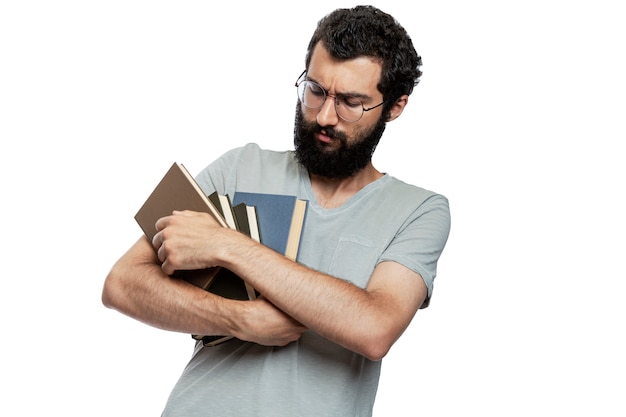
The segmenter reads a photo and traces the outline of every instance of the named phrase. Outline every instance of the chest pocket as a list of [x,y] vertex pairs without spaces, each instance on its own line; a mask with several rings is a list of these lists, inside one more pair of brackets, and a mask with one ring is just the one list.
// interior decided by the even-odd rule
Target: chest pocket
[[332,257],[329,272],[332,275],[350,282],[362,288],[366,287],[373,271],[387,243],[386,239],[375,241],[356,235],[340,237],[339,241]]

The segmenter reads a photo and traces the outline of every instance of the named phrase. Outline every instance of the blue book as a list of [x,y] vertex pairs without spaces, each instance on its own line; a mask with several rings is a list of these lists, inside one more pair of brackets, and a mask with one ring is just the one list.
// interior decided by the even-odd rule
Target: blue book
[[288,195],[244,192],[238,191],[233,195],[232,205],[244,203],[249,206],[255,206],[261,243],[295,261],[297,257],[300,240],[308,206],[307,201],[296,198],[296,196]]

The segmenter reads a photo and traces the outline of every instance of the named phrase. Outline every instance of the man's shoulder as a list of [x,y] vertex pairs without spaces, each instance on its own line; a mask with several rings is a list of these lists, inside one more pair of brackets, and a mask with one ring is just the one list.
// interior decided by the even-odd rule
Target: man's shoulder
[[405,215],[411,216],[427,212],[438,213],[437,215],[447,218],[446,222],[449,222],[450,212],[450,206],[447,197],[442,194],[436,192],[422,187],[405,182],[394,177],[389,177],[384,187],[380,189],[382,196],[379,198],[387,209],[394,212],[400,216]]
[[263,148],[258,144],[254,142],[250,142],[236,149],[242,155],[254,157],[254,156],[266,158],[293,158],[293,150],[282,150],[284,151],[272,150]]
[[286,170],[292,171],[297,164],[293,151],[281,151],[265,149],[260,146],[256,143],[251,142],[244,145],[231,151],[230,164],[240,172],[261,172],[265,173],[274,172],[282,172]]
[[249,170],[259,169],[261,166],[265,169],[293,164],[295,161],[294,152],[286,150],[284,151],[278,151],[261,148],[257,143],[251,142],[241,146],[232,148],[211,164],[211,167],[218,170],[240,169]]
[[429,189],[408,183],[390,175],[386,175],[387,179],[385,186],[388,190],[393,189],[395,193],[406,197],[412,199],[416,198],[425,199],[433,198],[447,200],[445,196]]

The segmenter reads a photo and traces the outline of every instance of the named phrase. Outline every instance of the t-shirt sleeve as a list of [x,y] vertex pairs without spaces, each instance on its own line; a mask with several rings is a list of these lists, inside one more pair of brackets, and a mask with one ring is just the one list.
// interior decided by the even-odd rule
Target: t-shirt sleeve
[[240,147],[228,151],[211,163],[196,176],[196,180],[205,193],[208,195],[216,191],[221,194],[227,194],[227,190],[229,186],[234,180],[237,163],[244,148]]
[[442,195],[434,194],[417,207],[380,258],[378,262],[387,261],[397,262],[420,274],[428,288],[428,296],[421,308],[428,306],[433,289],[434,280],[437,274],[437,263],[449,236],[451,219],[448,200]]

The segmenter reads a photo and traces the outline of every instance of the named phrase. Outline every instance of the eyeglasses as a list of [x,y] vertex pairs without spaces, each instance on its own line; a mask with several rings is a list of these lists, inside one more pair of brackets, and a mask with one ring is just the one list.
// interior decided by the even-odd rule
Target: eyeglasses
[[372,110],[384,104],[386,101],[369,108],[365,108],[362,102],[358,97],[347,95],[331,95],[321,86],[315,82],[301,78],[306,73],[306,69],[300,76],[295,84],[300,102],[306,107],[312,109],[318,109],[322,107],[329,96],[334,99],[336,114],[343,120],[350,123],[360,120],[365,112]]

